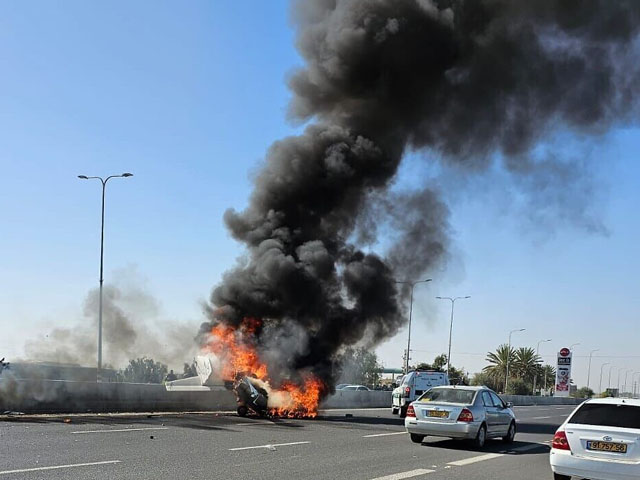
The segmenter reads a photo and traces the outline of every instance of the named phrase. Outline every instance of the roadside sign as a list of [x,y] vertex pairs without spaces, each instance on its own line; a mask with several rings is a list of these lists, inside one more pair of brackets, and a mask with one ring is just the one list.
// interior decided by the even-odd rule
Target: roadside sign
[[568,397],[570,393],[571,366],[572,354],[568,348],[562,348],[558,353],[557,360],[556,375],[555,396],[560,397]]

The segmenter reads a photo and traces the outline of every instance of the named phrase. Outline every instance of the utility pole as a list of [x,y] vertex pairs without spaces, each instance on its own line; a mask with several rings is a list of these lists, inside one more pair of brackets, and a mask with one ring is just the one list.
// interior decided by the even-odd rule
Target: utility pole
[[449,340],[447,360],[447,377],[449,377],[450,371],[451,348],[452,342],[452,330],[454,315],[454,305],[456,300],[463,299],[467,299],[471,296],[455,297],[444,297],[438,296],[435,298],[440,299],[447,300],[451,301],[451,308],[450,329]]
[[410,285],[411,290],[410,297],[410,311],[408,329],[408,334],[407,349],[405,361],[405,374],[408,373],[409,369],[410,346],[411,336],[412,312],[412,308],[414,287],[419,283],[426,283],[432,281],[432,279],[425,279],[412,282],[410,281],[395,281],[395,283],[401,284],[405,284]]
[[[549,342],[553,340],[550,339],[546,339],[548,340],[542,340],[537,343],[536,352],[536,357],[540,356],[539,355],[539,348],[541,343]],[[534,376],[533,388],[533,392],[532,392],[535,397],[536,393],[537,374],[537,370]],[[545,389],[546,391],[546,386]]]
[[509,377],[509,368],[511,349],[511,337],[512,333],[517,332],[521,332],[527,330],[524,328],[520,329],[517,329],[511,330],[509,334],[508,347],[507,358],[506,369],[505,388],[505,392],[503,393],[507,394],[508,381]]
[[600,350],[598,349],[594,349],[596,350],[592,350],[589,355],[588,372],[587,385],[587,389],[589,389],[590,385],[590,373],[592,357],[593,353],[594,353]]
[[130,173],[122,173],[124,174],[108,176],[104,179],[98,176],[92,176],[80,175],[77,177],[84,180],[93,179],[97,179],[101,181],[102,185],[101,227],[100,256],[99,287],[99,303],[98,326],[98,352],[97,375],[97,381],[101,381],[102,359],[102,328],[103,306],[103,268],[104,246],[104,230],[105,208],[105,195],[106,185],[109,180],[113,178],[126,178],[134,175]]

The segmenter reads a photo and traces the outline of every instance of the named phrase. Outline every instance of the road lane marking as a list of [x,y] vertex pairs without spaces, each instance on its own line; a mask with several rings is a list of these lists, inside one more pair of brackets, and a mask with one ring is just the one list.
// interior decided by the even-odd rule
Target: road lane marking
[[369,438],[386,436],[399,435],[403,434],[407,434],[407,432],[403,431],[402,432],[384,433],[376,434],[364,435],[363,438]]
[[504,456],[504,454],[490,453],[491,454],[486,454],[452,462],[448,462],[448,465],[457,466],[465,466],[471,464],[488,460],[499,457]]
[[385,476],[381,477],[377,477],[371,480],[401,480],[432,473],[436,470],[421,469],[418,469],[399,473]]
[[531,420],[546,419],[555,418],[552,416],[544,416],[540,417],[533,417],[526,420]]
[[489,460],[506,456],[510,454],[524,452],[535,449],[548,446],[541,443],[534,443],[530,444],[508,450],[503,451],[499,453],[491,453],[483,455],[476,456],[469,458],[457,461],[449,462],[448,465],[453,466],[464,466],[483,461]]
[[21,469],[2,471],[0,471],[0,475],[40,471],[60,469],[80,467],[113,464],[121,463],[121,460],[113,460],[109,461],[93,462],[87,463],[73,464],[53,466],[32,468]]
[[69,433],[73,434],[79,434],[102,433],[126,432],[137,431],[160,430],[167,430],[169,427],[148,427],[146,428],[137,428],[115,429],[93,430],[79,431],[75,431]]
[[312,443],[308,441],[303,441],[301,442],[295,442],[276,444],[270,444],[257,446],[243,447],[232,448],[228,451],[238,451],[254,449],[275,449],[275,447],[296,445],[307,444]]

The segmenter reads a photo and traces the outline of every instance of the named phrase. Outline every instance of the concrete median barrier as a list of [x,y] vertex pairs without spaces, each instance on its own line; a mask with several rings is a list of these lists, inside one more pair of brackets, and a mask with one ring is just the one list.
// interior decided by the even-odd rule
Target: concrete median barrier
[[[152,384],[108,383],[50,380],[16,379],[9,377],[0,379],[0,414],[6,411],[14,411],[28,413],[86,413],[176,411],[202,411],[235,410],[236,404],[234,394],[220,386],[207,391],[167,391],[163,385]],[[391,391],[339,391],[322,401],[321,408],[378,408],[391,406],[392,395]],[[516,406],[535,405],[578,405],[583,399],[548,397],[518,396],[502,395],[502,399]]]

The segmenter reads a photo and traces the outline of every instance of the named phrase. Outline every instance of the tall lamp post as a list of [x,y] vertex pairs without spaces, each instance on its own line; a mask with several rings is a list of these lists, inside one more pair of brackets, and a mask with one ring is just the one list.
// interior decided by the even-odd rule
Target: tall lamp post
[[505,388],[505,392],[503,393],[507,394],[508,381],[509,377],[509,365],[510,361],[511,345],[511,339],[512,333],[526,331],[525,327],[520,329],[515,329],[510,331],[509,336],[508,344],[507,361],[506,367]]
[[454,316],[454,305],[456,300],[463,299],[467,299],[471,296],[455,297],[446,297],[436,296],[437,299],[447,300],[451,301],[451,311],[450,328],[449,343],[448,347],[447,364],[447,375],[449,378],[451,352],[452,336],[452,328]]
[[611,365],[609,369],[608,382],[608,387],[610,390],[611,386],[611,377],[612,369],[616,367],[613,365]]
[[603,367],[610,364],[611,363],[607,362],[601,365],[600,377],[599,384],[599,393],[602,393],[602,381]]
[[[552,341],[552,339],[548,339],[544,340],[540,340],[537,344],[536,351],[536,357],[538,357],[539,353],[539,348],[541,343],[544,343]],[[535,397],[536,393],[537,375],[537,372],[535,376],[534,375],[533,390],[533,394]]]
[[[631,371],[630,369],[627,369],[625,373],[625,379],[623,387],[623,393],[625,393],[628,389],[627,381],[628,375]],[[633,379],[633,374],[632,377]]]
[[97,379],[99,382],[101,378],[102,360],[102,326],[103,304],[103,264],[104,242],[104,229],[105,207],[105,195],[106,185],[109,180],[113,178],[126,178],[134,175],[130,173],[126,172],[119,175],[112,175],[105,178],[94,176],[78,175],[78,178],[85,180],[94,179],[100,180],[102,187],[101,225],[100,258],[99,289],[99,305],[98,328],[98,354]]
[[600,350],[599,349],[595,349],[591,351],[589,355],[588,372],[587,385],[587,389],[589,389],[590,385],[590,373],[592,357],[593,353],[594,353]]
[[621,384],[620,380],[621,372],[628,372],[629,369],[624,368],[620,368],[618,369],[617,378],[617,383],[618,395],[620,396],[621,392],[622,393],[620,388]]
[[413,296],[413,292],[415,287],[418,283],[426,283],[432,281],[432,279],[425,279],[412,282],[410,281],[397,281],[394,283],[410,285],[411,290],[410,297],[410,311],[408,329],[408,334],[407,349],[405,361],[405,373],[408,373],[409,369],[410,342],[411,338],[412,311]]

